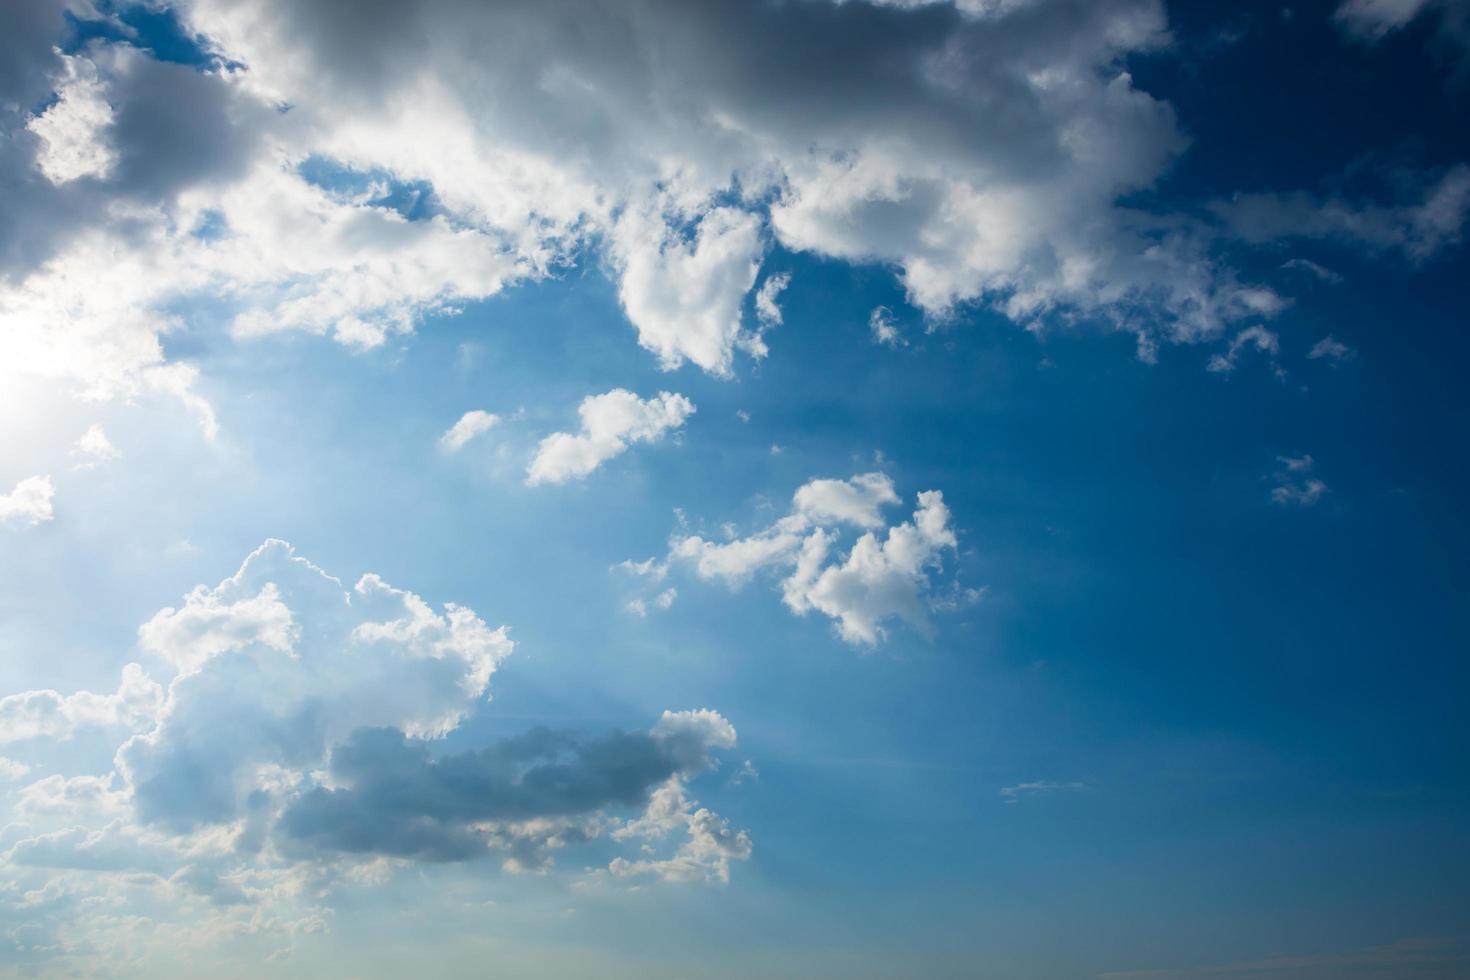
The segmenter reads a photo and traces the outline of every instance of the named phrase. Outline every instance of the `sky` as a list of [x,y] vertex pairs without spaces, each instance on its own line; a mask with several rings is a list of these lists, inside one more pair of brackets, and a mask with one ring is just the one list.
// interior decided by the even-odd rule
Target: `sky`
[[1465,233],[1470,214],[1470,8],[1459,0],[1198,4],[1129,0],[0,0],[0,975],[22,977],[463,977],[1441,980],[1470,976],[1470,560]]

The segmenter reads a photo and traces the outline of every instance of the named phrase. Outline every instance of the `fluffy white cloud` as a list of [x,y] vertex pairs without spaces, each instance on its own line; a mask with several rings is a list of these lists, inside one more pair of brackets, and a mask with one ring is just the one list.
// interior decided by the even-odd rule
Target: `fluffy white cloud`
[[823,565],[833,539],[828,532],[813,532],[804,544],[794,573],[783,584],[784,601],[798,614],[814,609],[834,619],[840,635],[848,642],[875,645],[887,635],[882,622],[896,617],[923,631],[928,628],[929,572],[940,565],[944,552],[957,548],[957,539],[950,525],[950,514],[939,491],[920,492],[912,520],[890,528],[882,541],[872,531],[861,535],[842,562]]
[[616,877],[655,876],[667,881],[729,880],[731,862],[748,860],[753,850],[752,840],[745,831],[731,829],[723,818],[687,798],[684,780],[676,775],[653,794],[643,815],[613,831],[613,839],[655,841],[682,836],[676,850],[668,856],[636,859],[615,858],[607,869]]
[[[794,492],[791,513],[752,535],[714,542],[699,535],[676,535],[671,541],[666,562],[623,563],[628,567],[661,581],[670,564],[687,563],[699,579],[723,581],[732,588],[739,588],[764,569],[781,570],[780,588],[786,607],[801,615],[815,610],[831,618],[840,637],[853,644],[874,646],[887,637],[886,621],[897,618],[922,631],[929,630],[931,611],[959,608],[960,600],[936,595],[932,574],[942,569],[944,555],[958,546],[949,511],[939,491],[920,492],[912,519],[884,529],[883,508],[901,503],[890,477],[881,473],[866,473],[845,480],[813,479]],[[862,531],[845,554],[832,557],[846,527]],[[978,598],[979,592],[964,590],[966,601]]]
[[656,354],[665,368],[675,368],[687,360],[717,375],[730,375],[734,348],[742,338],[741,305],[756,279],[762,247],[758,217],[731,207],[712,208],[700,218],[692,243],[687,243],[659,217],[630,212],[621,219],[613,232],[614,256],[620,270],[620,298],[631,321],[637,326],[640,344]]
[[[670,861],[668,868],[624,868],[679,879],[726,880],[730,862],[749,856],[750,838],[679,796],[684,830],[627,829],[670,787],[682,788],[717,767],[719,754],[736,746],[736,729],[714,710],[667,712],[649,730],[588,735],[541,728],[473,750],[445,753],[438,743],[488,694],[492,674],[514,648],[504,627],[492,629],[466,607],[434,606],[369,574],[348,588],[279,541],[268,541],[218,586],[193,588],[178,607],[163,609],[139,630],[141,648],[174,673],[165,688],[130,664],[115,694],[32,692],[0,698],[0,742],[21,742],[34,766],[0,760],[0,777],[14,782],[0,866],[0,916],[18,917],[33,934],[52,929],[58,940],[36,948],[37,956],[68,955],[83,973],[86,951],[114,944],[108,916],[146,912],[152,925],[129,935],[127,949],[176,944],[180,928],[217,936],[244,928],[288,935],[327,927],[335,889],[379,884],[408,862],[496,860],[508,871],[547,871],[557,851],[601,839],[601,848],[637,847],[638,862]],[[52,745],[85,729],[120,739],[112,771],[100,775],[30,774],[58,766]],[[28,896],[54,884],[83,902],[79,907],[38,907]]]
[[893,318],[891,310],[883,306],[878,306],[871,311],[868,322],[870,332],[875,343],[891,347],[898,347],[905,346],[906,342]]
[[881,527],[884,522],[881,511],[886,506],[900,503],[891,478],[882,473],[868,473],[855,476],[847,480],[815,479],[798,488],[793,497],[793,511],[813,524],[845,523],[864,528]]
[[614,389],[605,393],[584,398],[578,409],[581,425],[577,433],[558,432],[545,437],[540,443],[527,471],[527,484],[556,484],[585,477],[603,463],[623,453],[634,443],[659,441],[669,432],[679,428],[695,410],[694,404],[682,395],[664,392],[646,400],[625,389]]
[[482,410],[472,410],[467,412],[448,430],[440,437],[439,444],[443,450],[451,453],[459,451],[471,440],[489,430],[500,421],[499,416]]
[[13,694],[0,698],[0,743],[42,738],[64,739],[88,728],[122,728],[132,730],[151,726],[163,701],[163,688],[148,677],[139,664],[129,664],[124,668],[118,690],[110,695],[82,691],[67,696],[53,690],[39,690]]
[[80,465],[84,467],[93,466],[101,462],[117,458],[120,454],[99,424],[93,424],[79,437],[72,450],[73,454],[81,456],[85,459]]
[[[206,404],[166,359],[161,339],[187,321],[225,322],[240,339],[287,328],[321,334],[362,349],[590,253],[603,259],[640,341],[668,368],[686,362],[728,376],[738,350],[760,357],[784,276],[770,276],[755,300],[756,328],[741,322],[768,240],[829,257],[892,265],[915,304],[936,319],[971,301],[987,304],[1025,325],[1092,318],[1138,334],[1146,357],[1160,339],[1205,340],[1270,303],[1269,291],[1239,284],[1189,220],[1123,208],[1119,198],[1154,184],[1185,144],[1170,107],[1137,88],[1122,61],[1169,42],[1159,0],[973,2],[959,5],[668,3],[663,0],[478,3],[418,0],[367,11],[331,0],[181,0],[181,17],[221,58],[205,71],[161,62],[125,43],[98,39],[65,56],[63,2],[47,0],[10,43],[15,93],[0,121],[6,135],[0,169],[18,188],[0,235],[0,363],[111,397],[157,389],[188,398],[204,425]],[[393,209],[385,187],[424,186],[434,205],[411,217]],[[311,178],[314,166],[357,181],[358,191],[329,190]]]
[[0,526],[26,524],[33,526],[53,519],[53,505],[54,489],[50,476],[33,476],[20,481],[9,493],[0,495]]
[[43,175],[55,185],[85,177],[105,178],[117,160],[105,135],[113,120],[112,109],[105,96],[105,89],[99,81],[95,64],[84,58],[61,56],[65,74],[57,86],[57,101],[28,123],[27,128],[41,138],[42,146],[35,163]]

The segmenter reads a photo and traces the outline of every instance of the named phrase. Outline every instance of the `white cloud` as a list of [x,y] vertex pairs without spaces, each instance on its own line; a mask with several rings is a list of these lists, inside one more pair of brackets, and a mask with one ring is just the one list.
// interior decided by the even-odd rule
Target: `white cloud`
[[[777,321],[780,275],[768,276],[755,298],[756,330],[740,319],[770,239],[826,257],[892,265],[914,303],[936,321],[975,301],[1026,325],[1091,319],[1138,334],[1145,357],[1163,340],[1208,340],[1270,300],[1269,291],[1239,284],[1191,220],[1122,207],[1121,198],[1154,185],[1186,143],[1170,107],[1139,89],[1122,64],[1169,42],[1166,21],[1156,0],[968,2],[964,18],[858,4],[756,5],[724,0],[670,7],[563,0],[525,6],[450,2],[357,11],[348,45],[318,0],[192,0],[178,8],[186,26],[231,65],[203,70],[161,62],[125,43],[96,40],[74,56],[54,53],[64,38],[26,35],[27,105],[43,104],[49,88],[62,94],[40,117],[0,117],[6,135],[30,126],[29,140],[8,142],[0,168],[31,189],[4,231],[5,286],[0,287],[0,364],[113,398],[156,389],[187,397],[206,428],[206,402],[170,368],[162,338],[186,325],[227,323],[239,339],[298,329],[367,350],[460,307],[594,254],[611,273],[639,339],[669,369],[688,361],[718,376],[732,374],[736,350],[764,356],[760,328]],[[359,178],[365,188],[420,182],[432,190],[432,213],[411,221],[373,191],[329,191],[301,174],[308,159]],[[1419,239],[1448,237],[1453,200],[1416,218]],[[814,30],[829,41],[819,64],[802,38]]]
[[814,479],[800,487],[793,496],[793,510],[813,524],[844,523],[867,529],[881,527],[884,522],[881,511],[885,506],[898,504],[900,499],[895,490],[892,479],[885,474],[875,472],[855,476],[847,480]]
[[1079,781],[1071,781],[1065,782],[1046,780],[1021,783],[1013,786],[1004,787],[999,790],[999,794],[1005,803],[1014,804],[1026,796],[1046,794],[1059,792],[1080,791],[1086,789],[1086,784]]
[[[685,243],[662,215],[628,212],[618,223],[613,233],[614,257],[620,271],[620,298],[643,346],[656,354],[665,368],[676,368],[687,359],[714,375],[731,374],[733,351],[742,338],[741,305],[757,276],[762,249],[759,218],[734,208],[719,207],[702,214],[692,243]],[[764,353],[758,339],[750,340],[753,350]]]
[[612,831],[614,839],[654,841],[683,835],[676,850],[667,857],[638,859],[614,858],[607,870],[616,877],[652,876],[668,881],[729,881],[731,862],[748,860],[753,852],[752,840],[744,830],[731,830],[725,819],[687,798],[683,779],[675,776],[653,794],[643,815]]
[[41,114],[30,120],[26,127],[40,138],[43,146],[37,158],[37,167],[52,184],[60,184],[86,177],[105,178],[116,162],[116,155],[106,140],[106,132],[113,120],[113,114],[94,63],[84,58],[61,55],[65,75],[57,87],[57,100]]
[[53,505],[54,489],[50,476],[34,476],[20,480],[9,493],[0,495],[0,526],[26,524],[33,526],[53,519]]
[[448,430],[440,437],[439,444],[443,450],[451,453],[458,452],[471,440],[495,426],[500,420],[499,416],[482,410],[472,410],[467,412]]
[[871,310],[868,323],[874,342],[891,347],[898,347],[905,346],[906,342],[893,319],[892,311],[882,305]]
[[1304,258],[1294,258],[1282,263],[1282,269],[1304,271],[1320,281],[1333,284],[1341,283],[1344,279],[1341,275],[1318,263]]
[[1227,374],[1235,371],[1242,351],[1251,350],[1266,356],[1278,377],[1282,376],[1283,372],[1276,363],[1276,358],[1280,352],[1279,339],[1275,333],[1258,324],[1238,332],[1230,341],[1224,352],[1213,355],[1207,364],[1207,371]]
[[79,466],[86,467],[93,466],[105,461],[117,458],[120,454],[107,436],[100,424],[93,424],[78,438],[73,448],[73,454],[82,456],[86,460]]
[[[58,741],[88,729],[123,739],[108,773],[33,777],[28,766],[0,757],[0,777],[18,784],[0,799],[8,895],[2,906],[33,936],[50,929],[60,940],[31,950],[92,974],[90,953],[146,958],[248,932],[285,937],[328,929],[339,888],[379,885],[413,862],[497,860],[506,871],[546,873],[556,852],[600,837],[637,851],[618,874],[727,881],[731,863],[750,856],[750,837],[686,798],[684,790],[737,744],[734,726],[715,710],[668,711],[647,731],[586,735],[540,728],[476,749],[446,752],[439,741],[488,695],[492,674],[514,648],[504,627],[492,629],[464,606],[437,607],[368,573],[350,589],[278,541],[269,541],[218,586],[193,588],[179,607],[162,610],[139,631],[145,651],[176,670],[165,689],[130,664],[116,694],[31,692],[0,698],[0,741],[20,741],[44,769],[64,768],[72,756],[51,754]],[[110,923],[147,914],[151,927],[116,935]],[[26,898],[49,890],[79,900],[54,907]]]
[[641,618],[646,617],[650,606],[660,610],[666,610],[671,608],[677,597],[677,589],[672,586],[655,595],[651,601],[640,597],[636,597],[628,601],[624,606],[628,611]]
[[756,294],[755,305],[757,315],[762,324],[769,326],[780,325],[783,321],[783,314],[779,302],[779,295],[790,285],[791,277],[789,273],[780,273],[767,277]]
[[646,400],[625,389],[614,389],[605,393],[584,398],[578,409],[581,425],[577,433],[556,432],[541,441],[527,471],[527,484],[556,484],[585,477],[603,463],[623,453],[634,443],[659,442],[667,433],[680,427],[695,410],[694,404],[682,395],[664,392]]
[[928,491],[918,494],[918,507],[911,520],[889,528],[883,541],[870,531],[858,539],[843,562],[823,566],[832,538],[819,530],[807,538],[793,575],[782,584],[785,603],[798,614],[814,609],[834,619],[841,637],[851,643],[875,645],[887,636],[883,621],[896,617],[923,631],[928,629],[929,572],[941,564],[943,552],[957,548],[957,539],[950,525],[950,515],[939,491]]
[[163,698],[163,689],[148,677],[139,664],[129,664],[124,668],[118,690],[112,694],[85,692],[63,695],[53,690],[38,690],[8,695],[0,699],[0,743],[42,738],[63,740],[87,728],[124,728],[132,730],[151,727]]
[[1351,359],[1356,355],[1356,351],[1352,348],[1329,335],[1316,342],[1308,352],[1307,357],[1314,360],[1325,359],[1334,366],[1338,364]]
[[[901,502],[889,476],[870,472],[845,480],[813,479],[794,493],[791,513],[754,534],[718,542],[696,535],[676,535],[670,542],[668,562],[689,564],[699,579],[723,581],[732,588],[740,588],[762,570],[779,569],[781,594],[787,607],[799,615],[815,610],[831,618],[839,635],[849,643],[874,646],[887,637],[886,621],[896,618],[923,632],[930,628],[930,612],[957,609],[980,596],[977,590],[965,590],[966,602],[936,594],[931,575],[942,567],[944,554],[957,548],[957,539],[940,491],[920,492],[912,519],[892,526],[880,536],[877,531],[885,526],[882,509]],[[829,560],[846,527],[864,531],[845,554]]]
[[1284,506],[1310,507],[1317,503],[1329,489],[1323,481],[1312,475],[1316,462],[1309,453],[1298,457],[1288,456],[1277,456],[1279,467],[1275,475],[1278,484],[1270,491],[1270,498],[1274,503]]
[[32,768],[28,765],[6,757],[0,756],[0,781],[16,781],[29,774]]

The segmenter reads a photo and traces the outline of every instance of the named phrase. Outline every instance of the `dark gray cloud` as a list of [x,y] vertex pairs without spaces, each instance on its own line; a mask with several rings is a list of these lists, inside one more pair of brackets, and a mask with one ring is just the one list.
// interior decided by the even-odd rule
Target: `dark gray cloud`
[[432,861],[458,861],[486,855],[488,837],[477,825],[587,816],[607,807],[643,807],[652,791],[676,775],[690,775],[710,767],[709,746],[695,733],[611,733],[593,738],[539,728],[481,750],[435,757],[425,743],[408,739],[396,729],[362,729],[332,752],[330,774],[334,788],[316,787],[296,798],[285,810],[277,828],[284,845],[358,854],[373,853]]
[[[107,226],[127,239],[129,221],[110,218],[116,206],[151,208],[170,204],[180,192],[204,185],[227,183],[241,177],[268,147],[262,138],[277,114],[262,101],[245,95],[214,71],[159,60],[127,43],[95,39],[71,57],[58,52],[71,30],[60,16],[60,5],[37,4],[16,18],[22,30],[5,41],[5,65],[0,70],[0,276],[17,281],[52,256],[77,234]],[[66,71],[71,58],[94,74],[112,118],[89,136],[113,156],[108,172],[57,182],[47,177],[41,164],[46,142],[34,129],[35,120],[54,104],[70,80]]]

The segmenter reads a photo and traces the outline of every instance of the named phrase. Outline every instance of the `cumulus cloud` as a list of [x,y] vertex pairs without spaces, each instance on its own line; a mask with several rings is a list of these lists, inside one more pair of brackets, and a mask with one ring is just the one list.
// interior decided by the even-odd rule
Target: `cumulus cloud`
[[423,742],[411,742],[395,729],[361,729],[331,754],[329,787],[317,786],[294,799],[281,816],[280,830],[292,843],[320,850],[449,861],[483,857],[497,849],[510,851],[518,868],[544,867],[550,850],[598,831],[575,822],[609,807],[643,806],[655,789],[714,768],[713,750],[734,746],[734,730],[715,712],[666,713],[652,731],[585,737],[541,728],[475,752],[433,757]]
[[[1269,290],[1243,284],[1213,257],[1195,222],[1118,203],[1157,182],[1186,144],[1170,107],[1139,88],[1123,63],[1169,42],[1158,0],[1038,0],[1034,3],[894,4],[562,0],[489,4],[424,0],[365,10],[333,0],[188,0],[177,5],[186,31],[207,45],[202,67],[166,63],[124,41],[95,38],[67,55],[67,3],[43,0],[8,39],[0,169],[10,187],[0,228],[0,363],[107,397],[156,390],[202,398],[173,373],[162,339],[185,325],[225,326],[241,340],[280,330],[306,330],[363,349],[591,254],[609,271],[640,342],[668,369],[687,362],[728,377],[739,351],[762,357],[783,276],[768,276],[755,298],[756,325],[741,320],[769,244],[895,269],[911,301],[935,321],[977,302],[1026,325],[1090,319],[1138,334],[1146,357],[1162,339],[1207,340],[1269,301]],[[434,207],[408,215],[374,187],[423,187]],[[323,170],[366,188],[348,193],[316,178]]]
[[54,489],[50,476],[33,476],[20,481],[9,493],[0,495],[0,526],[11,525],[37,525],[53,519],[53,505]]
[[448,430],[442,435],[439,441],[440,446],[444,451],[452,453],[460,451],[470,440],[494,427],[500,420],[499,416],[482,410],[472,410],[467,412]]
[[[723,542],[695,534],[677,534],[671,539],[667,557],[661,562],[623,563],[627,567],[660,582],[672,565],[689,567],[697,578],[739,588],[763,571],[776,570],[784,604],[798,616],[815,610],[832,619],[839,637],[855,645],[874,646],[887,637],[887,622],[896,618],[925,633],[930,629],[932,611],[957,609],[962,603],[935,590],[934,574],[942,569],[945,555],[958,548],[950,513],[939,490],[919,493],[912,519],[887,527],[882,509],[901,503],[890,476],[869,472],[845,480],[813,479],[794,492],[790,513],[765,528],[744,537],[731,533]],[[839,543],[851,529],[861,532],[843,555]],[[964,590],[962,595],[979,597],[975,590]]]
[[797,489],[793,497],[793,511],[811,524],[844,523],[869,529],[883,526],[882,508],[900,502],[891,478],[881,473],[858,474],[848,480],[814,479]]
[[42,145],[37,155],[36,164],[41,173],[55,185],[86,177],[106,178],[117,159],[105,135],[113,122],[112,108],[107,100],[94,63],[84,58],[61,56],[65,75],[57,85],[57,100],[42,113],[29,121],[26,127],[40,138]]
[[[614,256],[620,272],[620,298],[631,321],[636,325],[641,345],[655,353],[665,368],[675,368],[688,360],[716,375],[729,375],[736,344],[742,340],[741,304],[757,278],[762,244],[758,217],[732,207],[713,208],[699,218],[693,241],[687,244],[663,217],[630,213],[621,219],[613,232]],[[758,337],[749,337],[746,346],[763,353]]]
[[[213,929],[230,930],[255,922],[285,934],[326,928],[332,891],[339,884],[381,882],[406,863],[494,859],[509,871],[546,872],[560,849],[586,844],[608,861],[622,848],[635,847],[638,862],[673,861],[664,877],[726,879],[730,862],[750,855],[749,838],[706,810],[691,808],[681,829],[635,825],[665,795],[717,768],[719,754],[736,747],[736,729],[715,710],[667,711],[648,730],[591,734],[538,729],[479,748],[444,752],[439,743],[488,695],[493,674],[514,649],[505,627],[491,628],[471,610],[451,603],[437,607],[368,573],[349,588],[278,541],[267,541],[221,584],[196,587],[139,629],[139,647],[171,676],[164,685],[130,664],[115,694],[34,691],[0,698],[0,742],[15,743],[53,770],[59,758],[46,753],[59,741],[86,731],[119,739],[111,772],[71,775],[4,760],[0,776],[16,783],[1,860],[13,890],[0,894],[0,912],[24,915],[33,929],[82,930],[93,944],[108,941],[105,916],[146,900],[149,916],[213,917]],[[55,882],[88,903],[69,918],[30,906],[18,912],[12,898]],[[141,881],[153,892],[144,898],[129,890]]]
[[118,728],[132,730],[151,726],[163,699],[163,688],[148,677],[139,664],[129,664],[124,668],[118,690],[110,695],[82,691],[67,696],[53,690],[38,690],[8,695],[0,699],[0,744],[39,738],[64,739],[91,728]]
[[577,433],[558,432],[545,437],[540,443],[527,471],[527,484],[557,484],[586,477],[603,463],[623,453],[634,443],[658,442],[670,431],[678,429],[695,410],[694,404],[682,395],[664,392],[646,400],[625,389],[614,389],[605,393],[584,398],[578,409],[581,425]]

